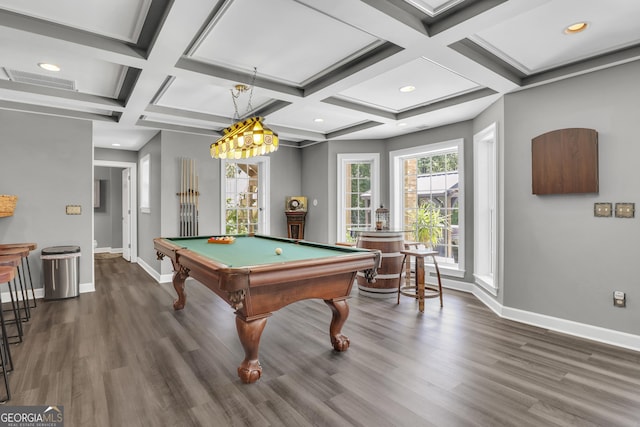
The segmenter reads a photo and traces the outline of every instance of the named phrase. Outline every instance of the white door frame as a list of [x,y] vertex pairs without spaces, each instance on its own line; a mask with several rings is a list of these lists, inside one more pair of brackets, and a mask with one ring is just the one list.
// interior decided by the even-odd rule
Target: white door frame
[[130,168],[123,168],[121,172],[122,178],[122,218],[123,216],[122,225],[122,256],[126,261],[131,262],[131,248],[133,236],[131,234],[131,219],[132,215],[131,208],[131,193],[130,189],[131,183],[131,172]]
[[[133,162],[110,161],[104,160],[94,160],[93,165],[95,167],[97,166],[129,169],[131,179],[129,184],[130,200],[130,238],[131,247],[130,256],[130,262],[137,263],[137,182],[137,163]],[[94,233],[94,227],[93,210],[92,213],[92,234]],[[92,235],[92,240],[93,242],[95,236]]]
[[259,156],[248,159],[233,160],[225,159],[221,160],[220,167],[221,214],[220,219],[220,229],[223,234],[226,229],[226,163],[249,163],[254,162],[259,164],[259,173],[258,178],[260,187],[258,193],[259,217],[259,234],[266,235],[270,235],[270,205],[269,201],[270,189],[270,158],[267,156]]

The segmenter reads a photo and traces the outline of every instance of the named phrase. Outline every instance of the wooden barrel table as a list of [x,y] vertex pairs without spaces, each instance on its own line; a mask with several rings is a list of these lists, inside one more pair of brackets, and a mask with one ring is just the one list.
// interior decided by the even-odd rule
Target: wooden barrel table
[[377,273],[376,282],[372,283],[368,283],[362,272],[358,272],[357,277],[357,283],[360,294],[371,297],[378,298],[392,298],[397,295],[399,282],[401,273],[401,267],[403,256],[401,252],[404,248],[404,232],[400,231],[378,230],[358,231],[357,247],[369,249],[376,249],[381,251],[382,258],[381,265]]

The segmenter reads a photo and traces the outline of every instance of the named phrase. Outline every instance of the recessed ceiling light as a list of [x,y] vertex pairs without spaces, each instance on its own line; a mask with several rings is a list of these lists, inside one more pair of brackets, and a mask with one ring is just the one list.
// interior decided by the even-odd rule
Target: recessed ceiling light
[[315,121],[313,122],[320,123],[324,122],[324,119],[321,118],[317,118],[313,120]]
[[119,143],[112,143],[111,145],[115,147],[118,147],[122,145]]
[[48,63],[38,63],[38,66],[48,71],[52,71],[56,72],[60,71],[60,67],[54,64]]
[[407,125],[407,123],[403,122],[399,122],[401,123],[397,123],[398,128],[399,127],[402,127]]
[[400,91],[401,92],[406,93],[414,91],[416,88],[414,86],[408,85],[406,86],[404,86],[399,89]]
[[585,22],[578,22],[568,26],[564,29],[564,33],[567,34],[573,34],[581,32],[585,30],[588,26],[589,25]]

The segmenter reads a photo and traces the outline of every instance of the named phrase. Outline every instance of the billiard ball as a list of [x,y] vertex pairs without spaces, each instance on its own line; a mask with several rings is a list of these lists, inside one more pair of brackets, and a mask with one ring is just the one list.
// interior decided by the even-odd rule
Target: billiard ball
[[282,250],[281,248],[277,248],[276,247],[275,252],[277,255],[281,255],[282,254]]

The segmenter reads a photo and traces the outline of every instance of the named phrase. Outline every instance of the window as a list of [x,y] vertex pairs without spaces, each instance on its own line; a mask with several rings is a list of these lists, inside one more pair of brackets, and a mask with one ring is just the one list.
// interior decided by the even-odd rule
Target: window
[[419,241],[439,252],[437,258],[439,266],[448,274],[460,277],[464,276],[464,218],[463,139],[449,141],[390,152],[390,159],[392,194],[391,222],[394,228],[405,230],[407,240]]
[[498,284],[497,275],[498,264],[497,260],[498,212],[497,208],[498,194],[496,125],[494,123],[474,136],[474,255],[474,274],[475,282],[489,291],[494,295],[497,295]]
[[150,213],[150,154],[146,154],[141,158],[140,163],[140,211],[143,213]]
[[338,154],[338,200],[337,241],[343,241],[350,242],[355,241],[355,234],[349,231],[352,228],[370,228],[375,220],[375,210],[378,206],[379,200],[379,153],[359,154]]
[[225,234],[237,234],[254,233],[269,234],[265,194],[268,195],[268,158],[255,157],[248,161],[237,161],[227,160],[221,162],[222,174],[222,188],[221,193],[224,199],[222,217],[223,221],[222,228]]

